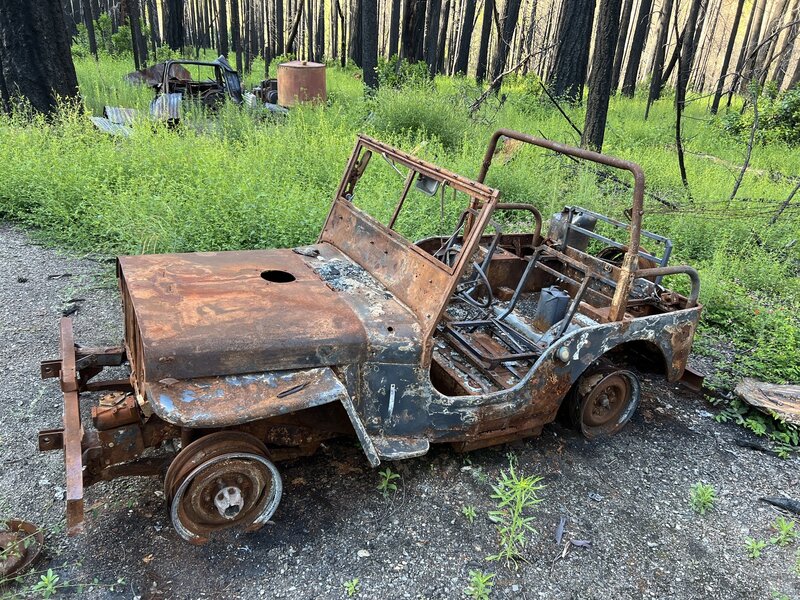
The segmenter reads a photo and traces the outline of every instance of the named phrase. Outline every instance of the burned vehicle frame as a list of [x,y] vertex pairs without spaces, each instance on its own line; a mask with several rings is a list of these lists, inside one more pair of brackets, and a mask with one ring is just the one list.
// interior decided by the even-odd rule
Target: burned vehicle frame
[[[83,529],[83,488],[103,480],[132,475],[163,475],[167,507],[178,534],[192,543],[204,543],[218,530],[228,528],[258,529],[273,515],[283,491],[276,461],[312,454],[323,440],[354,434],[370,464],[424,455],[432,443],[450,443],[463,451],[536,435],[561,413],[590,438],[615,433],[627,422],[638,404],[642,385],[635,371],[617,359],[627,350],[639,361],[652,360],[670,382],[682,377],[700,314],[698,273],[689,266],[668,266],[670,241],[642,229],[644,175],[635,163],[501,129],[492,136],[477,180],[471,180],[365,136],[359,136],[317,243],[299,248],[118,257],[117,269],[125,323],[124,344],[115,348],[91,348],[75,345],[70,318],[61,321],[61,357],[42,364],[42,377],[58,377],[64,394],[64,427],[39,432],[39,450],[65,450],[68,533]],[[510,139],[632,173],[634,181],[629,225],[574,206],[555,215],[545,236],[540,212],[533,205],[500,203],[498,191],[483,184],[500,142]],[[413,189],[428,197],[448,193],[468,200],[455,214],[453,231],[412,243],[398,232]],[[402,193],[391,215],[380,221],[357,206],[367,194],[358,191],[372,160],[390,167],[402,176]],[[686,275],[692,283],[688,298],[660,286],[661,277]],[[529,219],[522,233],[508,233],[503,214]],[[595,231],[599,222],[627,236],[623,242]],[[109,368],[127,368],[122,379],[98,379],[98,374]],[[91,425],[81,420],[81,397],[91,404]],[[642,236],[664,247],[660,254],[642,249]]]

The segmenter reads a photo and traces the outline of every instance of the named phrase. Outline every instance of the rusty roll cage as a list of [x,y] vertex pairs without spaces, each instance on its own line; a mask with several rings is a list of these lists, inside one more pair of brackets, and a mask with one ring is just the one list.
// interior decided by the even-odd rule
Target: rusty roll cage
[[[624,318],[629,296],[635,279],[639,277],[655,277],[682,274],[689,276],[692,286],[685,308],[691,308],[697,305],[700,286],[699,276],[696,270],[688,265],[666,266],[644,269],[637,269],[638,263],[642,225],[645,178],[642,168],[636,163],[590,150],[566,145],[555,141],[539,138],[510,129],[499,129],[491,137],[476,181],[483,184],[487,175],[500,138],[513,139],[579,159],[587,160],[617,169],[629,171],[634,176],[633,205],[631,211],[630,239],[624,256],[608,316],[610,321],[619,321]],[[465,231],[465,238],[473,224],[470,216]]]

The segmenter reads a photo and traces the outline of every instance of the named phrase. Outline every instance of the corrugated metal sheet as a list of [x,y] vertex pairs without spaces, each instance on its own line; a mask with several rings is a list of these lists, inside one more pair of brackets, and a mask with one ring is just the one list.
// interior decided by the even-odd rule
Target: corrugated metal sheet
[[121,135],[127,137],[131,135],[131,129],[127,126],[112,122],[112,121],[106,118],[98,117],[90,117],[91,121],[97,128],[106,133],[113,135]]
[[114,124],[123,125],[133,125],[135,120],[139,118],[139,113],[138,109],[107,106],[104,106],[103,116]]
[[150,109],[150,113],[154,118],[175,121],[179,121],[181,117],[181,109],[183,94],[179,93],[171,93],[169,94],[162,94],[158,96],[151,102]]

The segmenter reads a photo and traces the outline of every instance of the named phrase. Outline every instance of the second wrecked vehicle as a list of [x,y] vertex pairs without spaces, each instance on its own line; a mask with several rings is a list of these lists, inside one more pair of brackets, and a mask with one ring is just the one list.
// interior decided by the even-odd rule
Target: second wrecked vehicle
[[[313,453],[324,440],[343,435],[356,436],[370,465],[424,455],[432,443],[448,443],[463,451],[536,435],[562,412],[589,438],[616,433],[631,417],[640,399],[642,382],[632,367],[657,369],[673,382],[683,375],[700,313],[698,274],[689,266],[667,266],[672,243],[642,229],[644,177],[637,164],[502,129],[493,135],[477,180],[458,175],[363,135],[359,137],[317,243],[299,248],[119,257],[118,269],[126,336],[118,349],[75,346],[70,319],[61,320],[61,358],[42,364],[43,377],[59,377],[64,396],[64,427],[39,433],[40,450],[64,449],[66,462],[68,532],[77,533],[83,526],[83,489],[97,482],[130,475],[163,476],[168,511],[178,535],[193,543],[205,543],[215,531],[228,528],[258,529],[273,517],[283,490],[276,462]],[[578,207],[568,207],[553,217],[545,236],[540,212],[530,204],[501,204],[498,191],[483,184],[500,140],[511,139],[632,173],[634,182],[630,225]],[[688,298],[661,286],[662,277],[681,274],[692,282]],[[414,244],[399,232],[428,227],[441,231]],[[125,366],[122,379],[98,379],[104,368]],[[391,208],[384,202],[389,181],[397,181],[398,194]],[[91,405],[92,423],[81,423],[81,398]],[[615,242],[613,232],[628,238]]]

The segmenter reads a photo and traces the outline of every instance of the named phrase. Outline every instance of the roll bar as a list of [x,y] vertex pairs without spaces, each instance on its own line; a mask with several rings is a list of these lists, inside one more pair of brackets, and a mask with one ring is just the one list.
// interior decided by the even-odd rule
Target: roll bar
[[536,137],[509,129],[499,129],[492,136],[488,145],[479,174],[476,181],[480,183],[484,182],[492,161],[500,137],[513,139],[573,157],[594,162],[614,168],[631,172],[634,178],[633,203],[631,215],[630,240],[621,267],[621,271],[609,313],[609,320],[621,320],[624,315],[638,263],[643,207],[644,188],[645,180],[643,171],[638,164],[626,160]]

